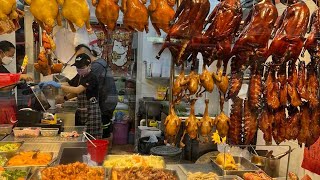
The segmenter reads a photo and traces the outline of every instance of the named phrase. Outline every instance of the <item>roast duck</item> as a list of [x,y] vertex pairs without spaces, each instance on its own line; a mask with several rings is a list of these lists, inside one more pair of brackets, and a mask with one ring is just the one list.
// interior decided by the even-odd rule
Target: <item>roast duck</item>
[[56,22],[60,27],[62,25],[61,12],[60,14],[57,0],[25,0],[25,1],[29,6],[30,4],[30,11],[35,18],[35,19],[42,29],[45,29],[50,34]]
[[92,0],[92,5],[96,7],[95,13],[100,25],[101,25],[105,33],[107,33],[107,29],[112,31],[113,30],[114,30],[119,16],[119,12],[120,8],[118,4],[118,0]]
[[74,26],[74,24],[78,27],[80,28],[84,26],[85,25],[87,30],[89,30],[91,29],[90,20],[90,13],[88,4],[86,0],[57,0],[58,2],[62,7],[62,15],[67,21],[72,31],[75,32],[76,30]]
[[159,30],[163,30],[166,33],[168,33],[170,28],[170,22],[173,20],[175,12],[173,8],[174,4],[175,6],[175,1],[173,0],[151,0],[150,3],[149,7],[148,5],[148,10],[150,17],[151,22],[156,31],[159,36],[161,35],[161,31]]
[[209,142],[209,141],[208,137],[212,134],[210,134],[214,125],[214,119],[211,118],[208,113],[208,107],[209,101],[207,98],[205,101],[205,109],[204,114],[200,121],[198,122],[200,129],[200,134],[204,139],[204,143]]
[[243,101],[241,98],[237,97],[236,97],[231,100],[233,100],[233,104],[231,105],[230,122],[228,134],[228,143],[232,145],[238,145],[243,143],[241,136],[242,132],[242,126],[243,108]]
[[190,113],[189,117],[185,120],[185,129],[181,138],[180,142],[180,146],[181,148],[185,147],[185,144],[183,143],[185,135],[188,134],[191,141],[192,140],[197,140],[198,138],[198,120],[195,115],[195,105],[196,99],[192,99],[190,103],[191,103],[190,108]]
[[148,11],[145,5],[146,4],[146,0],[122,0],[121,5],[121,11],[122,11],[124,15],[123,19],[124,27],[129,30],[136,31],[134,30],[142,32],[145,30],[148,34],[149,28],[148,30],[148,25],[149,21],[148,20],[149,18]]
[[[254,5],[248,16],[245,21],[244,27],[237,40],[232,50],[232,55],[233,56],[231,63],[231,80],[230,87],[227,94],[227,99],[237,96],[241,88],[243,76],[243,71],[250,65],[257,67],[254,69],[260,68],[261,64],[264,63],[268,56],[268,42],[270,38],[274,24],[278,16],[277,10],[270,0],[263,0]],[[252,77],[252,81],[262,81],[257,78],[262,77],[257,75]],[[258,104],[253,105],[258,107]]]
[[180,129],[181,121],[181,120],[176,114],[174,109],[174,105],[172,104],[171,103],[169,111],[169,115],[166,118],[164,123],[165,129],[165,134],[166,142],[174,145],[176,140],[176,137]]
[[201,34],[205,21],[210,9],[210,4],[208,0],[183,0],[180,5],[177,9],[173,19],[174,24],[170,28],[168,32],[164,43],[157,56],[158,60],[159,59],[163,51],[168,47],[174,59],[173,61],[176,65],[180,66],[192,53],[191,49],[186,49],[189,45],[192,37]]

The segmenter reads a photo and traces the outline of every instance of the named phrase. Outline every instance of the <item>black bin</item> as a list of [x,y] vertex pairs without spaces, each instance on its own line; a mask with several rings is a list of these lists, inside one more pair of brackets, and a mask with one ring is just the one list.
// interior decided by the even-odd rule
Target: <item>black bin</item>
[[148,141],[150,137],[143,137],[139,139],[138,146],[138,152],[141,154],[150,154],[150,149],[153,147],[160,146],[164,144],[162,139],[158,137],[157,136],[158,142],[150,143],[152,142],[145,142]]

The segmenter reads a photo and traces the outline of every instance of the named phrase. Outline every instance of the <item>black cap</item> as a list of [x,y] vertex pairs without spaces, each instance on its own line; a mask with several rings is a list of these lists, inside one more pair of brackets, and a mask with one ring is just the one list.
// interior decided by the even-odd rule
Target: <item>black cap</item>
[[76,68],[81,68],[85,66],[87,66],[91,63],[91,59],[90,58],[87,54],[83,53],[81,54],[80,54],[76,56],[75,63],[71,65],[73,66],[76,66]]

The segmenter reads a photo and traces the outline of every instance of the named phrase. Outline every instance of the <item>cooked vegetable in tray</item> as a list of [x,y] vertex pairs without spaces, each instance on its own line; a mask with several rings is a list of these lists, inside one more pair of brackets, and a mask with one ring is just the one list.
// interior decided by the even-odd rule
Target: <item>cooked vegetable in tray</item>
[[0,166],[4,166],[7,161],[7,158],[4,156],[0,156]]
[[123,155],[119,156],[115,155],[109,155],[105,161],[104,160],[103,166],[107,168],[113,168],[111,167],[120,168],[140,167],[148,167],[159,168],[163,168],[165,167],[165,163],[162,157],[158,156],[152,156],[130,155]]
[[0,180],[25,180],[25,179],[27,176],[27,171],[15,169],[16,170],[9,170],[2,168],[0,168],[0,172],[1,176],[0,175]]
[[20,146],[20,144],[16,143],[7,143],[9,144],[1,145],[0,148],[0,152],[5,152],[14,151],[18,150],[18,149]]
[[31,151],[27,151],[25,152],[21,152],[10,158],[6,165],[9,166],[18,166],[35,165],[43,166],[48,164],[52,159],[52,153],[46,152],[39,152]]

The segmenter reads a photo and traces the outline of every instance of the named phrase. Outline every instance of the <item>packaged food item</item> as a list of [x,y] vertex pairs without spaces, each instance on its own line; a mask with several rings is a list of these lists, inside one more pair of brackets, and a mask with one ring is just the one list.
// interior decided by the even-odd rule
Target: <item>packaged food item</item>
[[42,136],[49,137],[53,137],[58,135],[59,128],[41,128],[41,129],[40,131]]
[[38,137],[40,133],[40,129],[42,128],[39,127],[15,127],[13,130],[15,138],[16,137]]

